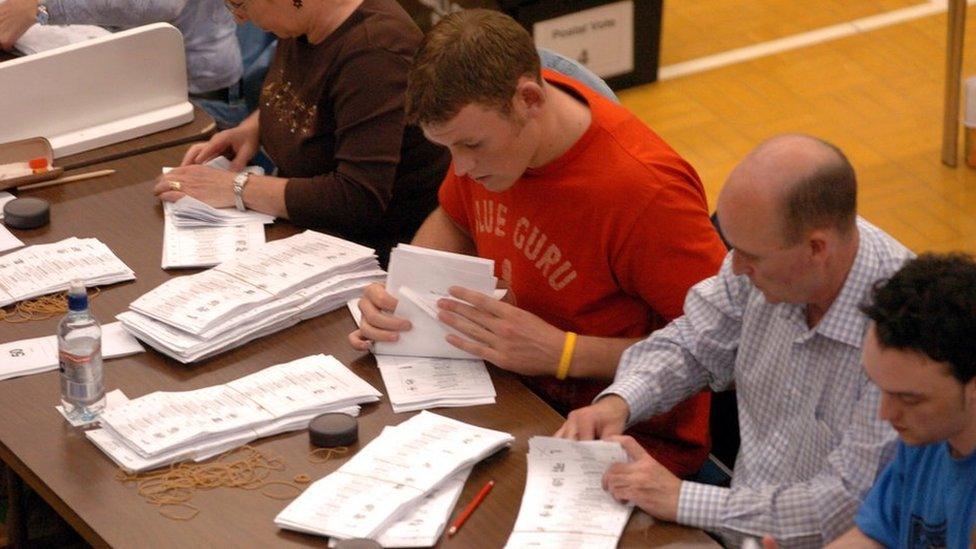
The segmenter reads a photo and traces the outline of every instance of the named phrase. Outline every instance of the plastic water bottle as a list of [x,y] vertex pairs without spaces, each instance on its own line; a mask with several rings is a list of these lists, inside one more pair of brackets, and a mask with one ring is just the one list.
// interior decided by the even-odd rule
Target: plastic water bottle
[[73,420],[88,422],[98,417],[105,405],[105,395],[101,349],[101,328],[91,312],[85,286],[81,282],[73,281],[68,292],[68,313],[60,322],[57,330],[60,372],[61,376],[61,401],[67,416]]

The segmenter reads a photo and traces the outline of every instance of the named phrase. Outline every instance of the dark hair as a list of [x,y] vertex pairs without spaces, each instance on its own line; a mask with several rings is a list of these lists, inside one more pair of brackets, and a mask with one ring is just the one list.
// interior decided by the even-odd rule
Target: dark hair
[[791,244],[799,242],[806,232],[813,229],[833,228],[844,234],[850,233],[856,224],[857,184],[854,170],[848,159],[839,148],[828,142],[811,137],[834,154],[834,160],[822,163],[814,171],[792,185],[787,192],[785,203],[785,231],[786,241]]
[[951,254],[925,254],[907,263],[889,279],[875,284],[872,294],[872,303],[861,309],[875,324],[875,332],[881,347],[917,351],[938,362],[948,362],[954,377],[962,383],[968,383],[976,374],[976,261],[968,254],[955,253]]
[[512,100],[520,77],[527,76],[541,83],[540,59],[532,38],[526,30],[510,17],[497,11],[482,9],[468,9],[448,15],[429,31],[420,47],[409,75],[406,93],[406,113],[409,123],[438,124],[451,120],[468,104],[476,103],[493,108],[506,115],[510,112]]

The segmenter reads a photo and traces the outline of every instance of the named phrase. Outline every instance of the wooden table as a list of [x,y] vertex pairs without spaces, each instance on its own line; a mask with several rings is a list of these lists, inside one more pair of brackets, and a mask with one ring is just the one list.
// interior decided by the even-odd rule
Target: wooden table
[[[193,503],[201,512],[192,521],[180,522],[165,518],[136,494],[135,489],[116,480],[117,467],[76,429],[69,426],[54,409],[60,395],[57,371],[0,382],[0,458],[28,485],[36,491],[92,545],[124,547],[199,546],[255,547],[323,544],[323,538],[279,530],[271,520],[287,504],[255,492],[225,488],[194,494]],[[18,231],[16,235],[29,244],[52,242],[69,236],[98,237],[137,273],[137,281],[105,287],[92,304],[96,315],[105,324],[137,297],[183,271],[164,272],[160,267],[162,232],[162,209],[151,193],[152,180],[163,165],[175,165],[184,149],[169,148],[98,166],[118,169],[114,176],[23,193],[52,201],[51,225],[34,231]],[[344,341],[354,322],[343,308],[195,365],[182,365],[154,351],[105,362],[106,389],[122,389],[131,399],[156,390],[188,390],[227,382],[260,369],[316,353],[332,354],[377,388],[384,388],[372,357],[352,350]],[[456,537],[441,544],[459,547],[502,547],[513,526],[525,482],[527,443],[530,436],[551,434],[563,419],[522,385],[516,377],[493,367],[491,374],[498,394],[496,405],[439,410],[435,412],[478,425],[509,432],[517,438],[513,447],[476,465],[460,501],[467,502],[488,479],[496,479],[496,488]],[[303,431],[259,440],[254,446],[283,458],[288,468],[271,478],[288,480],[303,472],[316,480],[336,469],[347,457],[322,464],[310,464],[307,434]],[[702,532],[673,525],[652,525],[646,514],[634,513],[621,546],[651,546],[674,543],[715,547],[714,543]],[[378,403],[364,406],[360,421],[360,446],[371,440],[386,425],[398,424],[413,414],[393,414],[386,397]],[[2,324],[3,342],[54,333],[57,319],[21,324]],[[268,228],[268,240],[292,235],[296,230],[285,222]]]

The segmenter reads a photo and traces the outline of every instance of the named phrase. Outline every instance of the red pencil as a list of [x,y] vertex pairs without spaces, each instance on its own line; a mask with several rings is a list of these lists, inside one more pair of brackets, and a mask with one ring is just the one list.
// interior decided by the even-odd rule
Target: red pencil
[[473,512],[480,504],[491,490],[495,484],[495,480],[489,480],[486,484],[470,502],[450,527],[448,531],[448,537],[452,537],[466,521]]

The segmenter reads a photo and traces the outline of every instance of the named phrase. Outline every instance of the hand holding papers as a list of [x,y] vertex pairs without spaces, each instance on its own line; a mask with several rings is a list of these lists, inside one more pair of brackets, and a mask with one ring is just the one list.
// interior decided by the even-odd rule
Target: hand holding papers
[[387,429],[338,470],[313,484],[274,519],[281,528],[345,539],[355,537],[375,537],[392,524],[425,496],[455,474],[511,443],[513,439],[509,434],[473,426],[426,412],[421,413],[395,428]]
[[526,487],[514,529],[506,545],[507,548],[530,547],[596,547],[615,548],[628,520],[633,506],[619,503],[602,488],[602,476],[613,462],[627,462],[628,456],[620,444],[601,441],[580,442],[548,437],[533,437],[529,442],[528,467]]
[[391,252],[386,290],[399,301],[394,314],[410,321],[413,329],[399,333],[399,340],[391,343],[376,342],[374,353],[404,356],[418,356],[473,359],[478,358],[447,343],[444,336],[449,333],[460,334],[437,320],[437,299],[450,298],[448,291],[450,286],[460,286],[491,295],[498,281],[494,276],[494,262],[490,260],[413,246],[401,244]]
[[238,446],[256,438],[307,427],[312,417],[330,411],[358,412],[358,404],[376,401],[381,394],[329,355],[316,355],[268,368],[226,384],[185,392],[155,392],[104,412],[101,419],[102,429],[86,432],[87,436],[119,465],[128,471],[141,471],[187,459],[203,459]]
[[[421,357],[403,357],[377,354],[376,358],[394,413],[440,407],[459,407],[494,403],[496,394],[483,360],[449,359]],[[356,299],[347,304],[357,324],[362,322]]]

